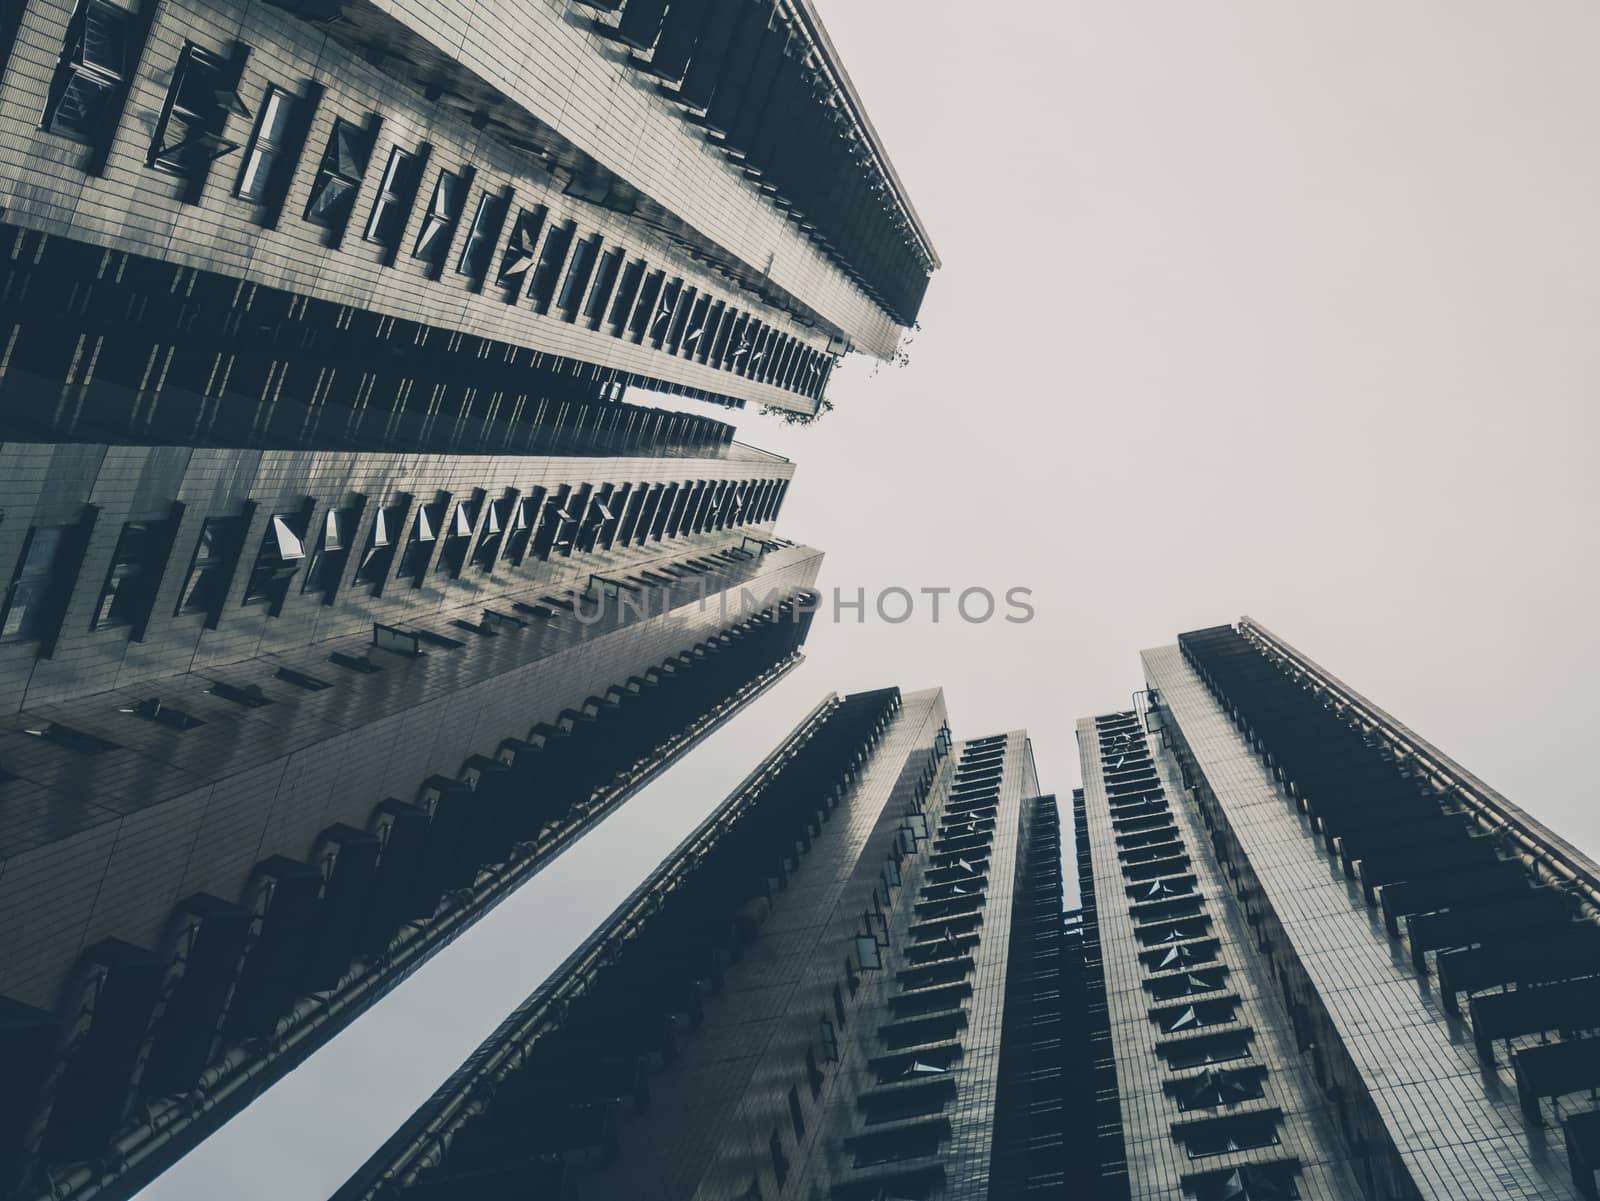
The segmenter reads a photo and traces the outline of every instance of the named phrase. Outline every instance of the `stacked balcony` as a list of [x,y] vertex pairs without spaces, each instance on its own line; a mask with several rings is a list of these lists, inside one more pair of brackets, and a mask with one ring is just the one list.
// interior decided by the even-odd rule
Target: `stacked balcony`
[[844,1147],[848,1172],[832,1189],[833,1201],[873,1201],[882,1195],[919,1200],[931,1196],[944,1178],[945,1156],[951,1136],[950,1108],[958,1100],[973,986],[974,958],[983,937],[990,876],[988,872],[1005,763],[1006,738],[999,736],[965,744],[945,803],[933,829],[920,803],[908,810],[901,845],[910,854],[920,845],[922,875],[909,916],[903,954],[890,982],[886,1010],[873,1035],[869,1086],[857,1095],[858,1120]]
[[1535,1127],[1553,1119],[1563,1126],[1576,1184],[1585,1197],[1600,1197],[1595,1172],[1600,1163],[1600,1128],[1591,1112],[1600,1072],[1600,925],[1577,911],[1571,888],[1515,854],[1511,841],[1492,829],[1449,783],[1416,767],[1394,730],[1359,713],[1348,698],[1301,664],[1227,626],[1181,635],[1183,655],[1258,753],[1325,848],[1379,914],[1389,938],[1404,941],[1415,972],[1432,977],[1440,1002],[1450,1014],[1467,1014],[1486,1078],[1502,1077],[1512,1084],[1527,1120]]
[[1281,1154],[1282,1111],[1266,1104],[1266,1069],[1247,1062],[1255,1033],[1242,1014],[1243,1002],[1233,987],[1213,926],[1209,900],[1199,888],[1188,846],[1155,767],[1145,731],[1136,713],[1119,713],[1095,719],[1100,771],[1146,998],[1146,1016],[1154,1028],[1154,1051],[1164,1070],[1163,1091],[1175,1109],[1168,1131],[1199,1170],[1182,1177],[1183,1190],[1198,1201],[1260,1201],[1293,1196],[1300,1163]]
[[[7,1002],[0,1037],[9,1070],[0,1082],[0,1165],[6,1183],[39,1181],[62,1164],[115,1162],[118,1128],[140,1113],[182,1114],[245,1101],[225,1089],[228,1067],[268,1048],[280,1051],[293,1030],[349,997],[360,1008],[382,993],[372,985],[402,959],[413,965],[527,879],[551,855],[628,797],[651,772],[719,717],[794,663],[808,626],[808,596],[798,596],[609,689],[488,753],[470,756],[457,777],[430,776],[412,801],[392,797],[377,806],[364,830],[340,823],[323,830],[304,861],[277,854],[256,865],[237,900],[197,893],[175,906],[163,944],[153,950],[110,939],[85,950],[58,1016]],[[295,1038],[301,1058],[318,1042]]]
[[704,1020],[704,997],[721,990],[818,838],[826,838],[830,815],[901,706],[898,690],[890,689],[831,702],[665,862],[559,972],[514,1013],[423,1110],[426,1114],[452,1113],[426,1147],[398,1162],[379,1154],[336,1197],[377,1197],[406,1201],[469,1197],[479,1201],[570,1197],[579,1165],[611,1162],[628,1152],[620,1135],[622,1115],[649,1109],[652,1077],[675,1062]]

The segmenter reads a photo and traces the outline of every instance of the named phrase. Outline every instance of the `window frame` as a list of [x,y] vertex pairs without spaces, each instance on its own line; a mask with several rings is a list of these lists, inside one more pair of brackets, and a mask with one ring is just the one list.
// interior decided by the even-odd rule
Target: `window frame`
[[[245,146],[243,160],[235,180],[233,193],[236,198],[259,205],[270,203],[281,174],[288,169],[283,156],[294,154],[294,127],[300,100],[294,93],[274,83],[269,83],[263,93],[258,109],[255,125]],[[282,137],[276,139],[266,136],[268,117],[274,112],[273,101],[280,98],[283,103]],[[246,187],[245,178],[253,164],[265,158],[264,166],[258,169],[250,185]]]

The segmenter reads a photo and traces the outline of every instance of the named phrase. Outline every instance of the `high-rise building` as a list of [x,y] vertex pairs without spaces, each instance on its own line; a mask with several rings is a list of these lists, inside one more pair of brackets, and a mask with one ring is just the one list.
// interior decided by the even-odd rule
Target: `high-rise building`
[[1131,710],[1079,722],[1084,788],[1075,805],[1085,947],[1085,1007],[1106,1017],[1088,1031],[1102,1114],[1090,1195],[1139,1198],[1490,1201],[1507,1198],[1594,1199],[1600,1162],[1600,1040],[1590,1036],[1600,1018],[1600,867],[1405,726],[1257,623],[1243,618],[1237,626],[1194,631],[1142,656],[1147,687]]
[[418,1201],[578,1196],[587,1201],[836,1198],[840,1200],[1059,1197],[1067,1164],[1063,962],[1067,956],[1056,804],[1039,790],[1025,733],[951,742],[941,693],[886,690],[825,699],[336,1194],[337,1201]]
[[6,1174],[28,1196],[119,1196],[148,1179],[324,1042],[699,739],[796,664],[820,554],[774,538],[771,523],[790,465],[734,447],[718,458],[544,458],[6,445],[7,479],[35,481],[19,521],[24,566],[43,556],[37,583],[21,568],[5,609],[8,716],[0,736],[0,976],[7,1070],[0,1079]]
[[627,384],[715,402],[816,413],[835,359],[853,346],[886,358],[915,319],[936,254],[808,0],[606,0],[602,3],[435,0],[18,0],[0,18],[0,223],[0,419],[34,437],[321,448],[374,443],[403,450],[451,448],[463,430],[489,425],[512,438],[560,424],[559,403],[615,397]]
[[775,535],[793,465],[740,443],[713,417],[627,403],[630,387],[692,400],[818,413],[833,363],[849,348],[887,357],[915,315],[936,257],[823,29],[804,0],[378,4],[363,0],[18,0],[0,15],[0,573],[0,1065],[0,1195],[119,1198],[153,1176],[304,1057],[797,660],[820,556]]

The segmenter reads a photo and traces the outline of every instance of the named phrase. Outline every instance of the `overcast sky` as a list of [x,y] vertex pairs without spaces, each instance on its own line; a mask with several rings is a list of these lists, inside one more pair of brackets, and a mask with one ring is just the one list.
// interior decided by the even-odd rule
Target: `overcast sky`
[[1250,613],[1593,855],[1600,841],[1586,746],[1592,744],[1597,491],[1592,398],[1600,378],[1600,72],[1600,9],[1588,2],[1193,0],[1039,0],[975,8],[966,0],[815,0],[943,258],[905,368],[853,360],[833,380],[836,411],[808,430],[744,415],[739,436],[800,462],[781,532],[827,550],[824,588],[1031,587],[1037,616],[1030,624],[906,621],[815,625],[805,667],[586,840],[143,1196],[161,1201],[323,1199],[826,690],[943,684],[959,738],[1028,727],[1045,787],[1067,796],[1077,780],[1074,719],[1128,706],[1141,648]]

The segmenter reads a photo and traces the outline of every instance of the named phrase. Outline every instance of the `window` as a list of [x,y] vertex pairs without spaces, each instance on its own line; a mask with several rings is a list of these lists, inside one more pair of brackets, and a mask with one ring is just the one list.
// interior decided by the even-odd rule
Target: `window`
[[797,1086],[792,1086],[788,1092],[787,1101],[792,1124],[798,1145],[804,1139],[806,1126],[801,1102]]
[[820,1097],[823,1085],[823,1077],[814,1053],[809,1047],[805,1055],[806,1074],[809,1090],[814,1100]]
[[836,984],[832,991],[833,1008],[839,1026],[842,1030],[846,1024],[843,997],[840,989]]
[[591,329],[598,329],[604,318],[605,311],[618,277],[625,253],[621,248],[613,248],[604,255],[595,274],[594,283],[584,308],[583,315]]
[[291,131],[296,103],[295,98],[281,87],[269,86],[263,97],[255,130],[247,147],[244,160],[236,185],[235,193],[239,198],[260,203],[270,199],[281,168],[286,167],[287,142]]
[[855,941],[856,951],[862,970],[876,970],[882,967],[881,952],[877,938],[872,934],[856,936]]
[[159,698],[153,697],[131,706],[122,708],[118,712],[129,714],[181,731],[205,724],[204,721],[186,712],[164,704]]
[[1212,1173],[1185,1181],[1185,1189],[1192,1190],[1195,1201],[1296,1201],[1302,1196],[1295,1182],[1296,1166],[1292,1163],[1247,1164],[1230,1171]]
[[1154,1010],[1149,1016],[1163,1033],[1172,1034],[1233,1021],[1237,1003],[1235,999],[1200,1002],[1190,1005]]
[[535,489],[533,496],[518,500],[512,511],[504,539],[503,559],[520,566],[527,552],[533,532],[533,519],[538,510],[543,489]]
[[1229,1153],[1275,1145],[1280,1141],[1277,1132],[1278,1116],[1275,1112],[1219,1118],[1178,1128],[1177,1135],[1184,1144],[1190,1158]]
[[[838,1043],[834,1023],[825,1016],[818,1020],[820,1024],[820,1041],[825,1062],[837,1063],[839,1059]],[[837,990],[834,991],[837,999]]]
[[381,509],[376,516],[355,578],[357,583],[368,584],[381,583],[386,577],[395,552],[395,542],[408,507],[402,504]]
[[255,603],[281,604],[289,582],[304,557],[305,517],[300,514],[276,514],[271,517],[245,590],[243,603],[247,605]]
[[396,146],[392,148],[368,223],[364,239],[392,250],[399,245],[420,180],[420,167],[416,156]]
[[86,753],[103,753],[120,749],[117,743],[59,723],[50,723],[42,727],[24,729],[23,733],[48,741],[65,748]]
[[447,574],[452,578],[458,577],[463,566],[476,526],[482,501],[482,492],[477,492],[473,497],[457,504],[444,537],[444,543],[435,568],[436,573]]
[[465,203],[467,184],[464,174],[440,170],[413,253],[414,258],[428,262],[436,266],[442,263]]
[[0,614],[0,640],[20,641],[37,637],[42,613],[46,611],[55,572],[68,527],[33,527],[28,533],[6,594],[4,610]]
[[91,622],[91,629],[144,624],[148,617],[163,560],[169,545],[170,527],[165,523],[127,522],[123,527],[114,550],[111,564]]
[[1214,1109],[1261,1098],[1264,1094],[1264,1068],[1247,1068],[1232,1070],[1211,1069],[1197,1077],[1165,1085],[1167,1093],[1175,1098],[1181,1110]]
[[126,79],[130,49],[130,13],[102,0],[80,0],[68,25],[64,49],[51,83],[41,125],[48,131],[91,146],[101,145],[108,136],[113,104]]
[[1165,1000],[1217,990],[1224,986],[1228,969],[1220,967],[1185,973],[1174,977],[1162,978],[1146,982],[1145,987],[1156,999]]
[[535,262],[538,240],[547,215],[547,208],[541,205],[533,209],[520,209],[503,255],[497,281],[507,286],[513,296],[520,290],[529,270]]
[[597,234],[578,243],[573,253],[557,303],[565,321],[575,322],[599,253],[602,237]]
[[485,192],[481,197],[476,213],[458,261],[457,271],[475,281],[480,281],[487,275],[495,244],[509,208],[509,195],[495,195]]
[[521,513],[524,502],[505,497],[491,502],[484,518],[484,526],[472,556],[472,563],[478,570],[486,572],[491,571],[498,557],[509,526]]
[[787,1178],[789,1164],[783,1152],[781,1136],[778,1130],[774,1129],[769,1140],[769,1151],[772,1167],[776,1181],[781,1190]]
[[201,180],[212,162],[240,148],[222,135],[229,114],[251,115],[236,93],[237,68],[218,56],[190,42],[182,52],[150,145],[147,166],[191,180]]
[[177,613],[216,612],[225,597],[231,574],[233,543],[238,534],[238,518],[210,518],[204,522],[179,603]]
[[311,558],[301,592],[326,592],[337,587],[347,561],[358,514],[358,509],[328,510],[324,518],[322,531],[317,548]]
[[1248,1035],[1244,1031],[1186,1040],[1158,1047],[1157,1052],[1165,1058],[1169,1066],[1174,1069],[1190,1068],[1244,1058],[1250,1055]]
[[257,684],[235,685],[221,681],[216,681],[206,691],[210,694],[248,708],[260,708],[274,703]]
[[286,667],[280,667],[275,674],[276,678],[307,691],[320,691],[333,686],[327,682],[305,673]]
[[422,506],[418,511],[411,530],[402,559],[399,574],[419,582],[431,558],[444,508],[442,502]]
[[342,231],[347,223],[361,179],[366,169],[371,151],[370,137],[363,129],[341,118],[335,120],[330,139],[319,164],[304,217],[306,221],[336,232]]
[[565,262],[575,234],[575,222],[568,221],[552,229],[547,237],[530,282],[529,289],[536,313],[545,314],[550,310],[561,268]]

